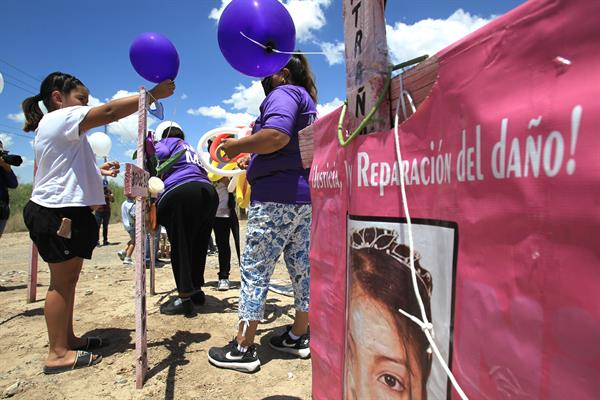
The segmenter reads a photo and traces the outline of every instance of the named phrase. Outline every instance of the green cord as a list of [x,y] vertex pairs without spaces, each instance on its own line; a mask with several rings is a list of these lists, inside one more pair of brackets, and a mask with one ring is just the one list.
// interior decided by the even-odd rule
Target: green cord
[[388,91],[392,80],[392,71],[418,63],[426,59],[429,56],[425,55],[394,66],[390,66],[388,74],[384,87],[375,104],[356,129],[346,138],[344,138],[343,129],[343,124],[345,117],[348,102],[346,98],[344,102],[338,123],[338,140],[341,146],[345,147],[353,141],[372,119]]
[[383,90],[379,96],[375,104],[356,129],[349,135],[347,139],[344,139],[343,128],[343,124],[346,111],[347,107],[347,100],[345,100],[344,104],[341,111],[340,118],[338,124],[338,139],[341,146],[344,147],[351,143],[367,125],[375,114],[377,110],[380,106],[390,86],[391,80],[391,70],[390,70],[384,86]]

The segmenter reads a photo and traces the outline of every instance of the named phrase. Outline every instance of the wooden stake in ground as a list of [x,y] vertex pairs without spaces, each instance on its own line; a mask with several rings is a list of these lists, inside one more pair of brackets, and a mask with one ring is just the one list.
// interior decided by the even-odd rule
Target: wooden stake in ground
[[136,329],[136,388],[141,389],[143,386],[148,363],[147,362],[146,295],[145,241],[145,226],[146,204],[148,193],[148,185],[149,173],[144,170],[144,144],[147,128],[146,111],[147,93],[143,87],[140,91],[138,114],[138,133],[137,156],[137,166],[130,164],[126,164],[124,187],[125,194],[136,197],[135,213],[136,217],[135,228],[135,238],[136,242],[135,251],[135,307]]
[[156,232],[151,232],[149,243],[150,261],[150,293],[152,296],[156,294],[155,289],[155,263],[156,261],[155,256],[156,252],[155,239]]
[[[31,240],[30,246],[29,257],[29,262],[27,286],[27,303],[32,303],[36,301],[37,285],[38,263],[38,250],[35,244]],[[37,163],[34,162],[33,175],[34,175],[33,184],[35,186],[35,175],[37,171]]]
[[29,263],[28,277],[27,292],[27,303],[32,303],[36,301],[37,284],[38,262],[38,251],[36,245],[31,241],[29,256],[30,254]]

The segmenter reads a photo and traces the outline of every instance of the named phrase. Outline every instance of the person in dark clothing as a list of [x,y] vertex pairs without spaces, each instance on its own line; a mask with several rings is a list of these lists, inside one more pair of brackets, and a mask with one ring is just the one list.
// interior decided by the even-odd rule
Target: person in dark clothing
[[240,264],[240,250],[239,225],[235,208],[235,199],[233,193],[228,193],[229,178],[224,177],[214,183],[219,199],[219,203],[214,224],[215,239],[218,251],[219,269],[217,289],[221,291],[228,290],[230,287],[229,276],[231,265],[230,232],[233,234],[238,260],[238,264]]
[[[18,185],[17,178],[9,164],[5,162],[1,156],[0,159],[0,238],[2,235],[10,214],[8,189],[15,189]],[[0,142],[0,148],[2,148],[2,142]]]
[[95,212],[95,217],[98,224],[99,230],[102,226],[103,244],[104,246],[109,245],[108,236],[108,226],[110,219],[111,212],[111,208],[110,203],[114,202],[114,198],[113,194],[111,190],[108,186],[104,186],[104,190],[105,204],[97,208]]
[[156,134],[163,138],[156,145],[156,153],[160,160],[165,160],[181,152],[179,159],[163,177],[165,188],[157,201],[157,219],[159,224],[165,227],[171,246],[171,262],[178,295],[160,306],[160,313],[170,315],[191,313],[194,305],[202,305],[205,301],[205,295],[201,288],[204,284],[204,273],[209,239],[214,221],[218,203],[218,196],[200,163],[195,148],[185,141],[184,131],[174,122],[165,120],[156,130]]

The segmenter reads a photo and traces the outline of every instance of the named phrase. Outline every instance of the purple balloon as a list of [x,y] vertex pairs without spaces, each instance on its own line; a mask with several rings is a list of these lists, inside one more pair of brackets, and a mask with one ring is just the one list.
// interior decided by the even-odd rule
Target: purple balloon
[[136,37],[131,45],[129,53],[131,63],[136,71],[144,78],[152,82],[157,83],[161,82],[166,79],[170,79],[174,80],[177,75],[179,67],[179,57],[176,49],[172,42],[164,36],[160,34],[152,32],[146,32]]
[[273,49],[289,52],[294,51],[295,41],[295,27],[292,19],[286,8],[278,0],[233,0],[225,9],[220,18],[218,26],[218,42],[222,53],[231,66],[240,72],[247,75],[260,78],[272,75],[284,67],[292,55],[278,53],[265,49],[241,35],[240,31],[250,38]]

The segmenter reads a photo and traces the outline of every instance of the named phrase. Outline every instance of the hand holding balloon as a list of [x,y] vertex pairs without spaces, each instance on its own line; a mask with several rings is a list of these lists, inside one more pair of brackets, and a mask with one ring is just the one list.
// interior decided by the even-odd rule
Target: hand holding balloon
[[224,151],[224,145],[227,141],[236,140],[229,134],[221,134],[215,139],[211,145],[209,150],[212,160],[217,161],[223,163],[228,163],[238,161],[236,160],[245,155],[245,153],[236,152],[234,155],[233,152],[230,148],[229,153]]
[[230,138],[223,138],[219,146],[219,149],[223,151],[230,159],[230,161],[232,161],[238,156],[242,153],[238,150],[238,146],[237,145],[238,139]]
[[[230,127],[220,127],[212,130],[204,134],[200,139],[197,148],[197,152],[199,156],[200,162],[207,171],[211,180],[215,180],[210,175],[221,177],[225,176],[230,177],[243,173],[243,171],[237,168],[235,161],[219,161],[218,158],[211,156],[211,152],[206,150],[208,142],[213,138],[221,137],[221,140],[215,140],[216,144],[225,138],[233,136],[239,139],[245,136],[248,132],[248,128]],[[220,148],[218,151],[213,141],[212,152],[216,157],[216,153],[223,153]],[[240,155],[239,150],[234,155]],[[234,142],[238,142],[234,139],[229,139]],[[224,153],[229,156],[231,154]]]
[[241,170],[246,170],[248,166],[250,159],[250,155],[248,154],[237,160],[237,164],[238,168],[243,169]]
[[118,161],[111,161],[103,164],[99,167],[101,175],[104,176],[116,177],[119,174],[120,170],[120,165]]
[[171,96],[174,92],[175,88],[175,82],[170,79],[166,79],[158,84],[153,88],[148,91],[151,97],[150,101],[157,100]]

